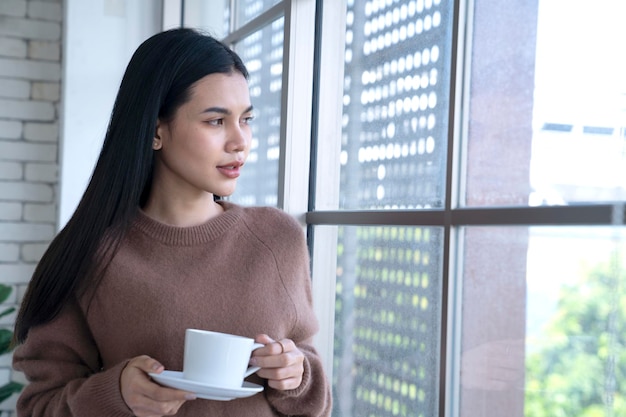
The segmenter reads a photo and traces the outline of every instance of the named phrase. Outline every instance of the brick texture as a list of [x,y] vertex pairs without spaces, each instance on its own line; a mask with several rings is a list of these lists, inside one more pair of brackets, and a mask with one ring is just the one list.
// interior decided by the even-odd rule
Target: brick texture
[[[11,296],[0,306],[0,310],[18,306],[37,263],[57,231],[59,118],[61,84],[63,0],[0,0],[0,283],[13,289]],[[24,376],[11,369],[11,354],[0,355],[0,386],[9,381],[25,382]],[[0,404],[0,417],[14,417],[16,394]],[[12,329],[15,317],[15,312],[0,319],[0,328]]]

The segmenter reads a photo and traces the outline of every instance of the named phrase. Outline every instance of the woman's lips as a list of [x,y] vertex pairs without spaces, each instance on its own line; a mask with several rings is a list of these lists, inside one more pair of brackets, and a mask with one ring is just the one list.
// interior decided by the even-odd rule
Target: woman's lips
[[225,176],[229,178],[238,178],[240,175],[240,168],[242,164],[234,164],[230,165],[217,166],[218,171],[222,173]]

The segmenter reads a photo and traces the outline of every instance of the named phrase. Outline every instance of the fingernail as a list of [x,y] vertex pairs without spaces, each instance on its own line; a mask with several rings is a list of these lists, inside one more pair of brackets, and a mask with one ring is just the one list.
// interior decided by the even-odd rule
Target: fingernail
[[254,366],[258,366],[258,362],[256,358],[252,357],[249,362],[249,365]]
[[152,366],[152,370],[157,371],[162,368],[162,365],[158,363],[156,363]]
[[185,397],[186,400],[194,400],[198,397],[194,394],[193,394],[189,393],[191,394],[186,394]]

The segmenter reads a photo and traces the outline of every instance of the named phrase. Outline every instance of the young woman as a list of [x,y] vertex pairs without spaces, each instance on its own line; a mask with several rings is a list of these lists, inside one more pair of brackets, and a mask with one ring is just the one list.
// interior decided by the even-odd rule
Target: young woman
[[[117,96],[104,144],[90,183],[73,217],[52,243],[36,269],[17,318],[14,368],[24,373],[29,381],[18,401],[18,415],[23,416],[288,416],[329,416],[331,407],[330,389],[319,358],[310,342],[318,327],[312,308],[306,245],[301,228],[291,217],[274,208],[244,208],[215,198],[232,194],[249,151],[251,136],[249,123],[253,116],[244,64],[234,52],[213,38],[189,29],[175,29],[152,36],[139,47],[128,65]],[[185,328],[200,328],[252,337],[265,346],[255,351],[250,362],[262,368],[247,380],[264,386],[262,392],[229,401],[199,399],[196,393],[158,385],[149,375],[182,368]]]

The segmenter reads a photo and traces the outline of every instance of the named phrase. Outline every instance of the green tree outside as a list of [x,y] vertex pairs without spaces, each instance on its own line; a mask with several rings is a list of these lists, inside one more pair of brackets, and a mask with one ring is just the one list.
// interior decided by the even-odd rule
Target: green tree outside
[[608,262],[595,267],[576,284],[562,287],[557,312],[545,330],[545,343],[527,356],[525,413],[526,417],[603,417],[626,416],[626,271],[622,266],[625,254],[616,251]]

